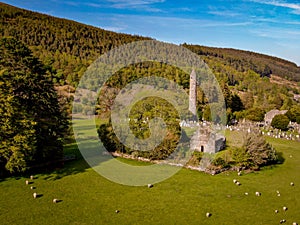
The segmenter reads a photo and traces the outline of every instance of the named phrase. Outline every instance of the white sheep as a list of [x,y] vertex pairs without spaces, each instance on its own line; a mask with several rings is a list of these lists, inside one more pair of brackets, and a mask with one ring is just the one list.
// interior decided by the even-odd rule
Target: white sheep
[[36,199],[37,197],[37,193],[33,193],[33,198]]
[[255,195],[257,196],[261,196],[261,193],[260,192],[256,192]]
[[212,214],[208,212],[206,213],[206,217],[210,217]]
[[248,192],[245,192],[245,195],[248,196]]
[[293,225],[298,225],[297,222],[293,222]]
[[236,185],[239,186],[242,184],[240,182],[236,182]]
[[148,184],[148,188],[152,188],[154,186],[152,184]]
[[241,170],[239,173],[238,171],[238,176],[241,176],[242,174]]
[[294,183],[292,182],[289,184],[292,186],[294,186]]
[[29,183],[29,181],[27,180],[25,182],[27,186]]
[[283,209],[285,211],[289,210],[288,209],[288,208],[284,206]]
[[34,178],[33,174],[32,176],[31,174],[30,179],[33,180]]
[[119,213],[120,211],[119,210],[115,210],[115,213]]
[[276,210],[275,209],[275,213],[278,213],[280,211]]
[[234,178],[233,183],[237,183],[237,180],[235,179]]
[[32,190],[36,188],[33,186],[30,187],[31,191]]
[[53,199],[53,203],[58,203],[59,200],[57,199]]
[[285,223],[287,221],[284,219],[282,220],[280,220],[280,224]]
[[276,195],[279,197],[282,195],[279,193]]

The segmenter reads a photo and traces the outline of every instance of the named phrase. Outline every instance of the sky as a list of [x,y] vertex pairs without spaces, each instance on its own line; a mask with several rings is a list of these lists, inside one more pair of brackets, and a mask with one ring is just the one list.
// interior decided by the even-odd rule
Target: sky
[[183,43],[204,45],[206,46],[234,48],[262,53],[286,59],[295,63],[300,67],[300,0],[65,0],[49,0],[45,1],[41,0],[4,0],[3,2],[19,7],[59,17],[73,20],[105,29],[113,31],[151,37],[157,40],[177,44]]

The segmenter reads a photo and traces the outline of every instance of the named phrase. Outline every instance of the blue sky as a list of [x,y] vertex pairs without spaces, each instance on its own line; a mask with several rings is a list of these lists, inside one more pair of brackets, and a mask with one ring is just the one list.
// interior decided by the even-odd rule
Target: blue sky
[[65,1],[61,0],[50,0],[46,1],[36,0],[4,0],[5,3],[59,17],[66,18],[106,29],[124,33],[137,34],[145,36],[149,36],[158,40],[179,44],[183,42],[218,47],[227,47],[253,51],[267,54],[287,59],[296,63],[300,66],[300,0],[294,0],[180,0],[69,0]]

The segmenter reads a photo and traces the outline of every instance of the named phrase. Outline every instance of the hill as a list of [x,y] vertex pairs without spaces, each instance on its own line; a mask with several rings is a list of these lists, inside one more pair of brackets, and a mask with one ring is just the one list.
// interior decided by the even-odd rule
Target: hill
[[195,45],[183,44],[183,46],[198,54],[208,61],[208,63],[211,61],[218,62],[228,66],[240,72],[246,71],[250,69],[263,76],[277,75],[285,79],[298,82],[300,81],[300,68],[295,63],[282,59],[275,57],[257,53],[253,52],[234,49],[226,48],[220,48],[210,47]]
[[86,69],[99,55],[104,53],[115,47],[135,41],[149,39],[144,37],[117,33],[86,25],[73,21],[58,18],[18,8],[0,2],[0,36],[12,36],[26,44],[33,51],[34,55],[42,60],[44,64],[50,67],[55,75],[54,81],[62,85],[68,83],[75,87],[79,79]]

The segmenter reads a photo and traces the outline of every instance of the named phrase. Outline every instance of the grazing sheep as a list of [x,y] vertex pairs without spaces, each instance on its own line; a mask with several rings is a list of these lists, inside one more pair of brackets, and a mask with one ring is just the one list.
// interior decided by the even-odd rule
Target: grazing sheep
[[148,184],[148,188],[152,188],[154,186],[152,184]]
[[280,192],[277,190],[276,192],[279,194]]
[[36,199],[37,197],[37,193],[33,193],[33,198]]
[[33,180],[34,178],[33,174],[32,176],[31,174],[30,179]]
[[236,182],[236,185],[239,186],[242,184],[240,182]]
[[29,183],[29,181],[27,180],[25,182],[27,186]]
[[256,192],[255,195],[257,196],[261,196],[261,193],[260,192]]
[[282,195],[279,193],[276,195],[279,197]]
[[57,199],[53,199],[53,203],[58,203],[60,201]]
[[238,176],[241,176],[242,174],[241,170],[239,173],[238,171]]
[[237,183],[237,180],[235,179],[234,178],[233,183]]
[[280,220],[280,224],[285,223],[287,221],[284,219],[282,220]]
[[293,222],[293,225],[299,225],[295,222]]
[[119,210],[115,210],[115,213],[119,213],[120,211]]
[[288,209],[288,208],[284,206],[283,209],[285,211],[289,210]]
[[30,187],[31,191],[32,190],[36,188],[33,186]]
[[208,212],[206,214],[207,219],[208,218],[212,215],[212,214]]
[[276,210],[275,209],[275,213],[278,213],[280,211]]
[[245,195],[248,196],[248,192],[246,192]]
[[292,182],[289,184],[292,186],[294,186],[294,183]]

